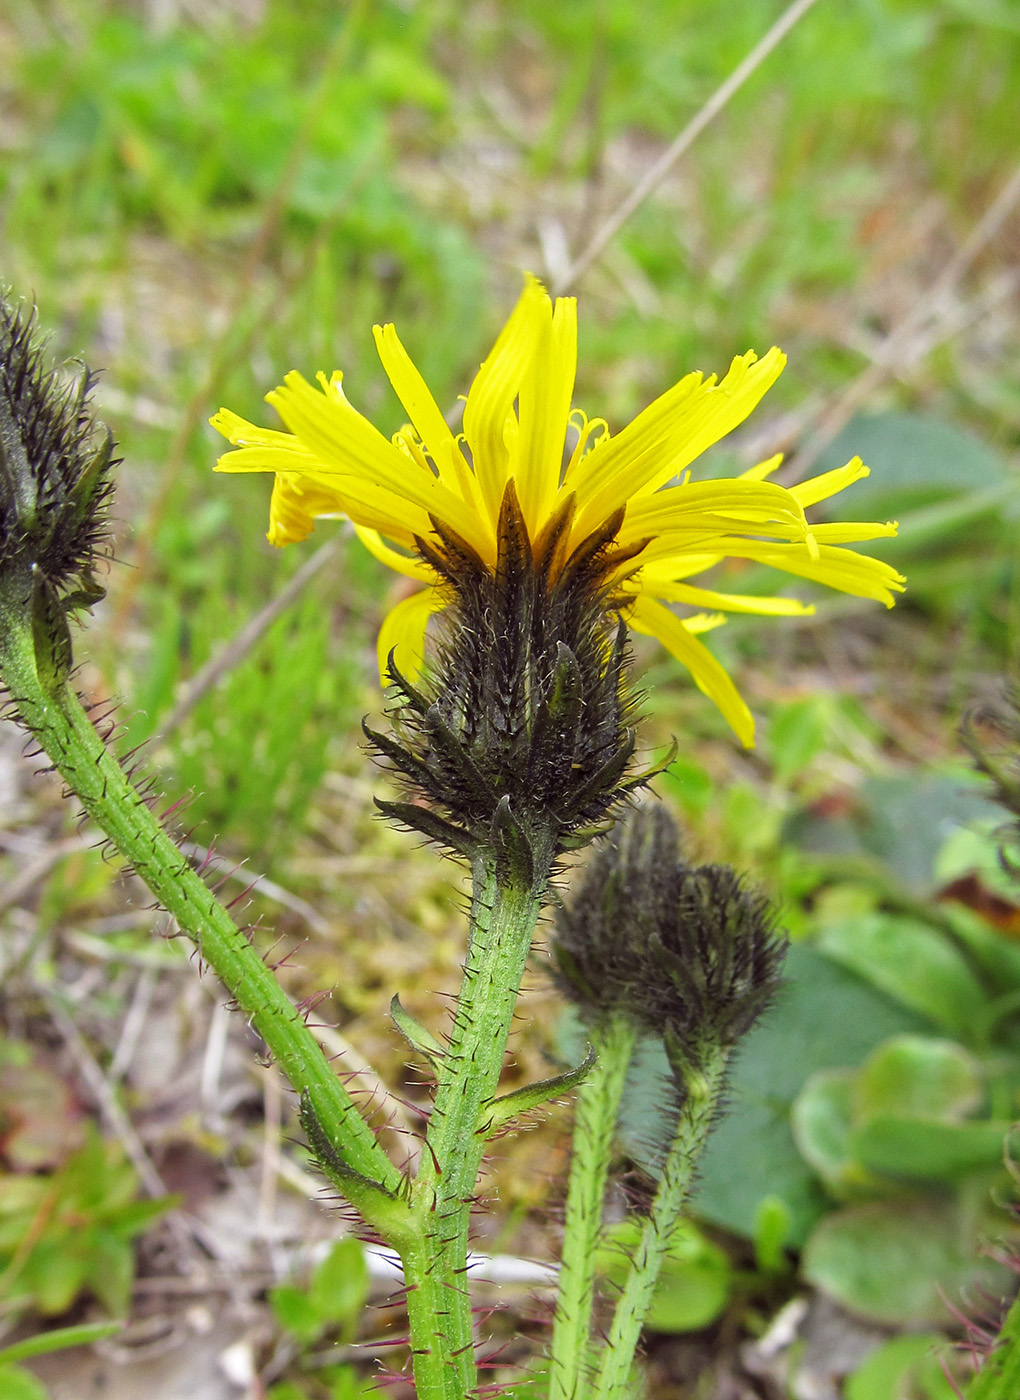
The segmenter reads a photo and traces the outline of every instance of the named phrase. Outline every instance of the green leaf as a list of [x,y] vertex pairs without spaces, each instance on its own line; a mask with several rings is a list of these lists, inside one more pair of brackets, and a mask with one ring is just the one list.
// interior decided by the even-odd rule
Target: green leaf
[[397,1029],[413,1050],[424,1058],[437,1070],[445,1057],[445,1049],[426,1027],[421,1024],[403,1008],[398,995],[394,993],[389,1006],[390,1015]]
[[350,1323],[356,1320],[367,1298],[369,1289],[369,1276],[362,1246],[356,1239],[349,1238],[338,1241],[312,1275],[309,1290],[309,1301],[319,1316],[327,1323],[336,1324]]
[[711,776],[705,768],[694,760],[681,754],[663,771],[657,781],[659,786],[675,801],[685,815],[695,817],[702,816],[712,799],[714,788]]
[[365,1380],[353,1366],[340,1366],[321,1372],[319,1378],[329,1389],[330,1400],[359,1400],[363,1396],[378,1396],[379,1387],[374,1380]]
[[89,1268],[89,1256],[92,1246],[91,1231],[72,1244],[67,1236],[43,1239],[33,1250],[18,1281],[19,1285],[27,1286],[34,1295],[36,1308],[44,1316],[57,1316],[67,1311],[77,1294],[87,1283]]
[[792,1113],[793,1133],[799,1150],[837,1198],[846,1199],[874,1192],[879,1183],[861,1167],[852,1150],[853,1116],[857,1075],[852,1070],[820,1071],[810,1078],[795,1101]]
[[268,1299],[273,1312],[281,1324],[302,1342],[313,1343],[325,1329],[326,1322],[305,1291],[293,1285],[279,1285],[269,1290]]
[[824,928],[817,944],[826,953],[904,1005],[928,1017],[943,1028],[966,1040],[980,1024],[987,1000],[982,988],[962,954],[941,933],[916,918],[883,913],[866,914]]
[[72,642],[66,612],[57,590],[37,565],[32,564],[31,622],[36,669],[40,681],[45,689],[52,692],[64,684],[73,664]]
[[[760,1202],[771,1195],[781,1199],[789,1213],[788,1247],[799,1247],[828,1204],[816,1176],[798,1150],[790,1127],[793,1102],[811,1074],[824,1069],[856,1067],[875,1046],[898,1032],[923,1030],[924,1022],[810,946],[792,946],[784,970],[788,979],[772,1010],[744,1041],[730,1080],[728,1113],[714,1130],[699,1163],[699,1183],[691,1206],[701,1218],[752,1238]],[[656,1169],[648,1146],[660,1141],[663,1128],[648,1112],[649,1097],[639,1098],[629,1085],[624,1102],[624,1123],[633,1124],[626,1139],[635,1158]]]
[[756,1266],[762,1273],[780,1273],[790,1268],[783,1249],[788,1239],[790,1222],[788,1209],[780,1198],[770,1195],[760,1202],[756,1215],[753,1239]]
[[869,1119],[853,1132],[850,1141],[851,1154],[866,1167],[888,1175],[914,1179],[951,1182],[958,1177],[982,1168],[993,1168],[1003,1163],[1005,1139],[1013,1126],[1008,1120],[958,1123],[906,1118],[884,1115]]
[[19,1367],[0,1363],[0,1400],[48,1400],[49,1392],[40,1380],[29,1372]]
[[597,1055],[593,1047],[589,1045],[585,1059],[576,1067],[559,1075],[525,1085],[491,1101],[483,1131],[490,1135],[515,1118],[557,1098],[581,1084],[597,1062]]
[[940,1333],[923,1332],[891,1338],[880,1346],[845,1383],[845,1400],[958,1400],[959,1393],[947,1378],[938,1359],[938,1351],[946,1352],[947,1341]]
[[962,768],[958,772],[867,777],[855,793],[853,811],[840,816],[822,816],[811,809],[797,813],[786,821],[783,830],[784,839],[808,851],[846,857],[858,857],[880,871],[884,884],[891,876],[913,895],[928,896],[936,892],[935,861],[953,829],[981,819],[1004,820],[1005,814],[988,796],[984,784],[970,771]]
[[854,520],[896,518],[911,510],[977,494],[983,495],[1008,481],[1008,469],[1003,460],[972,432],[928,416],[905,412],[857,415],[827,448],[818,468],[841,465],[856,453],[872,468],[870,477],[854,485],[847,502],[852,505]]
[[776,776],[783,782],[788,782],[802,772],[816,755],[826,747],[832,698],[823,695],[795,701],[775,708],[769,727],[766,744]]
[[108,1229],[99,1229],[88,1259],[88,1272],[85,1281],[100,1302],[113,1316],[124,1316],[129,1308],[135,1267],[134,1250],[131,1242]]
[[869,1055],[857,1077],[854,1104],[855,1118],[861,1121],[873,1115],[892,1114],[898,1117],[938,1118],[954,1122],[977,1109],[983,1097],[982,1071],[975,1058],[963,1047],[952,1041],[921,1036],[907,1035],[892,1038]]
[[123,1324],[118,1321],[103,1323],[83,1324],[49,1330],[0,1349],[0,1365],[5,1365],[31,1357],[45,1355],[68,1348],[87,1345],[111,1336],[122,1329]]
[[266,1391],[266,1400],[308,1400],[308,1395],[306,1391],[292,1381],[286,1380],[274,1384]]
[[959,1204],[933,1197],[892,1199],[850,1206],[828,1215],[816,1227],[807,1242],[800,1262],[804,1278],[853,1312],[887,1325],[905,1325],[945,1321],[948,1315],[947,1301],[959,1297],[962,1290],[986,1286],[991,1293],[1005,1282],[1005,1272],[979,1255],[979,1242]]

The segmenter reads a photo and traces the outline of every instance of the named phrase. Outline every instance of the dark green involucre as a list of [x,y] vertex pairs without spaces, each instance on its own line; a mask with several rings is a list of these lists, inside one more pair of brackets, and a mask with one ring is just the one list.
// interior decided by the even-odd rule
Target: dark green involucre
[[634,699],[627,685],[628,659],[625,634],[611,582],[627,559],[611,545],[620,522],[614,518],[566,558],[564,544],[570,521],[569,508],[552,520],[539,540],[530,541],[512,482],[502,501],[496,569],[487,566],[468,544],[434,521],[440,544],[417,540],[418,550],[439,576],[450,599],[424,680],[414,685],[390,663],[390,676],[398,702],[391,736],[367,730],[370,741],[406,781],[414,802],[378,804],[390,815],[462,855],[494,846],[524,882],[530,869],[545,871],[556,855],[591,838],[649,773],[632,773]]
[[20,606],[30,610],[41,678],[61,681],[72,662],[67,614],[90,606],[104,595],[94,576],[94,565],[105,552],[113,444],[110,434],[95,418],[88,401],[95,380],[85,368],[71,383],[47,366],[33,317],[0,291],[0,582],[7,607]]
[[590,862],[574,897],[557,914],[553,950],[558,984],[589,1023],[617,1012],[664,1041],[671,1060],[697,1063],[708,1049],[729,1048],[750,1029],[778,989],[786,944],[766,899],[749,889],[732,868],[718,865],[691,866],[682,859],[677,828],[663,807],[647,807],[628,814]]

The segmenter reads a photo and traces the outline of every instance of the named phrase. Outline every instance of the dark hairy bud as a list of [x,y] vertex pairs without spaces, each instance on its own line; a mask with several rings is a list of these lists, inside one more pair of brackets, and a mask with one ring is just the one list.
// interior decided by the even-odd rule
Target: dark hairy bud
[[12,589],[18,592],[18,603],[30,612],[41,678],[60,681],[69,670],[71,653],[67,616],[98,601],[104,595],[92,572],[107,540],[106,508],[111,491],[112,438],[91,412],[89,396],[94,380],[85,369],[70,383],[46,365],[32,313],[26,313],[0,291],[0,578],[10,607]]
[[449,599],[425,676],[413,685],[390,661],[390,677],[397,702],[391,735],[366,730],[371,743],[403,779],[414,801],[380,805],[388,814],[462,855],[497,844],[505,863],[526,881],[528,868],[541,872],[559,852],[588,840],[648,775],[632,772],[635,737],[631,724],[634,700],[627,683],[628,654],[610,579],[618,580],[624,557],[611,544],[620,522],[614,519],[567,557],[563,548],[572,517],[570,500],[536,542],[529,538],[512,482],[504,495],[495,568],[484,563],[468,544],[434,520],[439,542],[417,540],[418,553],[434,568]]
[[751,1028],[778,988],[786,944],[766,899],[751,890],[729,866],[691,866],[682,859],[676,826],[664,808],[638,808],[622,820],[610,839],[594,854],[573,898],[557,915],[553,949],[557,983],[588,1022],[619,1012],[646,1031],[663,1038],[671,1057],[697,1062],[707,1049],[728,1049]]

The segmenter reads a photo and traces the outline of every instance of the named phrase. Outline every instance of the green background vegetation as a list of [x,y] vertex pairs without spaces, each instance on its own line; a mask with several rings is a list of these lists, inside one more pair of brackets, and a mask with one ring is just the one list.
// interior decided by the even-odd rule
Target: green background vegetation
[[[658,789],[687,822],[692,856],[735,861],[774,894],[797,943],[789,999],[746,1053],[705,1173],[699,1230],[679,1241],[656,1325],[679,1331],[729,1317],[754,1332],[802,1281],[862,1316],[900,1327],[944,1324],[942,1300],[974,1276],[979,1238],[1007,1234],[1002,1142],[1020,1090],[1020,899],[995,860],[997,813],[968,772],[956,729],[966,708],[993,695],[1016,659],[1020,336],[1016,302],[1020,218],[1008,215],[947,285],[940,282],[1013,172],[1020,93],[1020,15],[1010,0],[820,0],[581,280],[578,403],[617,427],[688,369],[723,370],[734,353],[781,343],[791,365],[747,428],[704,464],[717,475],[804,445],[823,469],[860,451],[874,475],[835,506],[845,518],[899,517],[902,537],[880,548],[910,576],[911,590],[893,613],[833,596],[809,622],[736,619],[711,638],[760,717],[759,749],[743,756],[682,670],[640,639],[634,650],[648,693],[647,747],[680,739],[680,759]],[[167,805],[187,795],[192,840],[268,873],[283,900],[257,896],[252,912],[303,953],[286,976],[295,996],[335,989],[319,1012],[399,1086],[408,1076],[382,1015],[392,991],[438,1029],[461,949],[457,873],[372,821],[370,795],[385,785],[358,746],[361,715],[379,709],[373,637],[402,586],[347,538],[285,613],[165,732],[186,687],[334,530],[281,553],[264,543],[269,482],[210,474],[221,444],[205,421],[220,403],[269,424],[262,396],[288,370],[343,369],[350,399],[389,432],[402,417],[372,350],[371,323],[392,319],[443,405],[465,390],[529,269],[551,280],[782,10],[773,0],[539,3],[211,3],[11,0],[0,15],[0,278],[37,303],[54,352],[104,370],[96,400],[122,452],[109,595],[78,647],[89,698],[120,699],[126,749],[144,741]],[[48,1008],[93,965],[106,974],[73,1008],[98,1067],[108,1070],[142,965],[178,988],[176,946],[155,942],[136,890],[86,848],[58,854],[37,882],[20,891],[18,833],[66,842],[75,830],[55,791],[34,785],[0,819],[0,902],[13,881],[0,1075],[7,1087],[0,1185],[0,1293],[13,1317],[60,1316],[82,1288],[120,1311],[131,1283],[130,1242],[152,1211],[128,1206],[118,1168],[95,1198],[78,1199],[98,1142],[85,1129],[56,1133],[45,1112],[75,1071],[53,1055]],[[499,1245],[550,1258],[556,1242],[535,1164],[563,1132],[563,1121],[508,1148],[499,1170]],[[570,1046],[547,984],[536,974],[518,1054],[522,1076]],[[892,1400],[919,1350],[858,1378],[850,1400]],[[655,1114],[637,1085],[626,1130],[636,1161],[654,1166]],[[273,1316],[307,1345],[335,1320],[276,1294]],[[355,1393],[347,1371],[283,1376],[279,1395]],[[72,1205],[38,1228],[39,1250],[17,1252],[43,1184]],[[175,1131],[214,1158],[239,1151],[232,1128],[212,1140],[184,1122]],[[128,1075],[113,1082],[128,1111],[145,1113],[145,1093]],[[865,374],[856,420],[837,423],[831,413]],[[740,590],[772,589],[769,579],[744,569]],[[68,1218],[89,1222],[67,1249]],[[106,1259],[118,1283],[96,1288]]]

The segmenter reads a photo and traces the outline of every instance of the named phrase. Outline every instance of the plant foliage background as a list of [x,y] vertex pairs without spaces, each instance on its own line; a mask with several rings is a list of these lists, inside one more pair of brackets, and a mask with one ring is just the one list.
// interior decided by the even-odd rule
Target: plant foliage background
[[[714,639],[763,722],[759,749],[746,757],[673,663],[635,643],[648,685],[648,746],[679,738],[680,756],[657,790],[686,822],[692,854],[745,867],[778,900],[795,941],[787,999],[749,1045],[703,1174],[698,1226],[679,1238],[649,1346],[650,1393],[690,1395],[697,1374],[728,1368],[765,1396],[778,1379],[738,1354],[794,1295],[835,1311],[857,1347],[836,1379],[851,1400],[943,1395],[920,1346],[873,1352],[882,1328],[943,1328],[962,1289],[1006,1286],[978,1242],[1009,1239],[1003,1147],[1020,1091],[1020,897],[996,859],[998,811],[968,768],[956,731],[966,709],[995,695],[1015,664],[1020,376],[1016,114],[1020,100],[1020,19],[1010,0],[819,0],[582,278],[579,401],[620,424],[689,368],[720,369],[745,348],[782,344],[791,362],[748,435],[716,451],[732,471],[779,448],[833,467],[859,451],[874,469],[851,503],[859,518],[898,516],[902,535],[884,546],[911,586],[893,615],[828,598],[808,621],[734,620]],[[210,475],[220,445],[204,422],[221,401],[269,424],[260,396],[288,370],[345,369],[349,395],[389,431],[402,421],[371,346],[371,322],[393,320],[438,397],[456,401],[517,293],[522,266],[552,280],[782,10],[773,0],[535,3],[281,3],[277,0],[11,0],[0,15],[0,277],[36,301],[55,353],[104,369],[97,402],[121,443],[115,565],[81,654],[83,692],[116,710],[125,750],[147,741],[145,762],[238,892],[264,872],[250,899],[293,995],[311,998],[351,1069],[370,1058],[413,1107],[416,1085],[383,1013],[392,993],[436,1030],[461,957],[460,875],[371,819],[371,794],[385,787],[359,745],[361,715],[378,710],[374,631],[399,585],[346,536],[254,643],[241,632],[310,558],[320,540],[276,554],[264,541],[268,485]],[[356,1393],[379,1351],[331,1350],[399,1334],[399,1317],[359,1310],[369,1284],[330,1250],[340,1223],[304,1202],[313,1190],[275,1073],[254,1068],[243,1026],[231,1026],[130,879],[105,861],[7,729],[0,740],[0,1326],[119,1313],[132,1320],[102,1359],[110,1395],[141,1395],[185,1370],[267,1385],[278,1400]],[[502,1147],[480,1248],[554,1259],[563,1115]],[[573,1042],[538,955],[516,1047],[519,1074],[537,1077]],[[526,1291],[505,1288],[491,1328],[507,1332],[506,1382],[542,1347]],[[652,1049],[623,1127],[632,1169],[654,1169],[657,1142]],[[71,1394],[64,1357],[17,1368],[16,1395]],[[165,1339],[163,1372],[144,1372],[153,1336]],[[159,1280],[198,1279],[188,1302]],[[353,1282],[338,1303],[327,1269]]]

